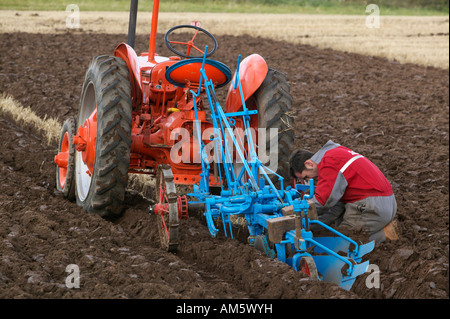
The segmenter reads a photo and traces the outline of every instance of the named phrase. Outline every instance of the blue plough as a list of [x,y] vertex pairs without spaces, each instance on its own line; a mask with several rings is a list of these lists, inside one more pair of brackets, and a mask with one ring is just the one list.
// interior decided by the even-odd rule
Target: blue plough
[[[296,270],[306,272],[312,279],[335,283],[344,289],[349,290],[358,276],[366,272],[370,261],[362,261],[362,257],[374,249],[374,242],[360,244],[318,220],[308,218],[309,205],[307,200],[313,197],[315,188],[311,179],[309,185],[297,184],[293,187],[283,185],[283,177],[270,170],[258,159],[252,134],[247,134],[247,150],[243,149],[233,133],[233,126],[237,117],[241,118],[245,131],[249,132],[249,118],[258,111],[247,109],[243,96],[239,75],[240,55],[232,85],[239,87],[241,93],[242,111],[226,114],[215,97],[214,85],[205,72],[205,63],[212,64],[219,63],[203,56],[200,83],[197,92],[191,91],[194,97],[198,97],[203,86],[208,99],[215,136],[211,140],[215,146],[215,153],[221,156],[222,161],[215,162],[222,181],[225,177],[226,183],[222,183],[220,195],[211,195],[209,188],[210,163],[205,153],[205,147],[200,134],[200,126],[197,114],[197,105],[194,104],[196,119],[196,132],[198,139],[202,169],[200,185],[194,185],[193,192],[187,195],[196,198],[188,204],[202,204],[209,231],[214,238],[220,230],[216,226],[221,222],[225,236],[233,237],[233,230],[236,220],[244,218],[249,234],[249,244],[264,251],[269,256],[286,263]],[[233,163],[232,155],[229,151],[233,145],[242,164],[239,171]],[[315,229],[325,228],[333,236],[327,237],[315,237],[311,225]],[[269,174],[274,174],[279,181],[278,189],[269,177]]]

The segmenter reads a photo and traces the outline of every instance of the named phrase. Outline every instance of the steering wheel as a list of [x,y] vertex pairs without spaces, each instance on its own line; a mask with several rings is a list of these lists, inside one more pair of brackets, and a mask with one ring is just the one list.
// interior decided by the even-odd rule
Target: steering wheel
[[[212,34],[205,30],[199,27],[190,25],[180,25],[172,28],[165,34],[165,43],[169,49],[176,54],[185,58],[203,57],[205,53],[203,50],[194,45],[194,41],[199,33],[205,33],[209,39],[207,39],[212,41],[213,45],[208,45],[208,48],[212,49],[207,51],[206,57],[208,57],[215,53],[217,49],[218,45],[216,40]],[[176,41],[174,40],[170,40],[169,37],[175,30],[179,29],[183,29],[183,28],[196,30],[191,40],[187,42]],[[180,52],[173,47],[174,44],[180,45],[187,46],[187,50],[186,54]],[[195,55],[191,54],[192,49],[200,53],[200,55]]]

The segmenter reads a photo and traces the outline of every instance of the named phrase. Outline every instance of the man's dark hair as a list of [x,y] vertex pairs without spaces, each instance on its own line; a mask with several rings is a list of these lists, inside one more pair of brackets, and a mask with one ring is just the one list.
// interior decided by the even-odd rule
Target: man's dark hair
[[304,162],[309,159],[314,155],[312,152],[305,150],[296,150],[291,156],[289,160],[289,166],[290,174],[292,178],[296,179],[295,172],[299,172],[300,173],[304,170],[306,169]]

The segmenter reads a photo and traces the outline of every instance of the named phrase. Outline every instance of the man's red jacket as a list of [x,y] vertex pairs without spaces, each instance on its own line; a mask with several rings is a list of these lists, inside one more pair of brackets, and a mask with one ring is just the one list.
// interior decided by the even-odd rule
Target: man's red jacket
[[332,207],[340,201],[346,203],[350,203],[374,196],[389,196],[393,195],[392,187],[381,171],[369,160],[363,156],[330,140],[311,158],[318,166],[318,181],[315,192],[314,201],[317,206]]

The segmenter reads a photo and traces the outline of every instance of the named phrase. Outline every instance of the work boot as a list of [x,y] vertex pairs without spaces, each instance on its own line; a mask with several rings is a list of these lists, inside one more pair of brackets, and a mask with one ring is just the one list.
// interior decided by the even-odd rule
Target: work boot
[[397,222],[398,221],[394,220],[392,221],[384,227],[384,234],[387,240],[391,240],[391,241],[400,239],[399,238],[399,234]]

